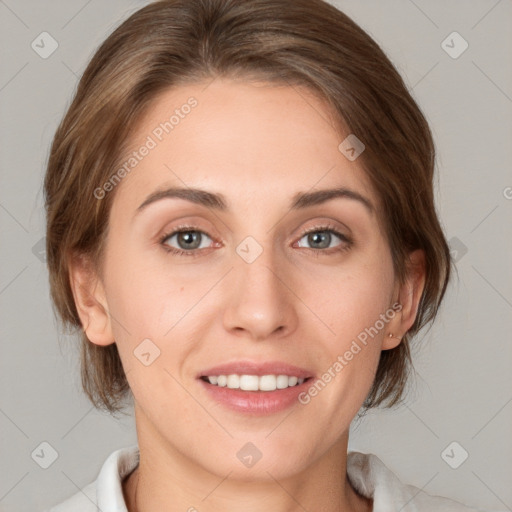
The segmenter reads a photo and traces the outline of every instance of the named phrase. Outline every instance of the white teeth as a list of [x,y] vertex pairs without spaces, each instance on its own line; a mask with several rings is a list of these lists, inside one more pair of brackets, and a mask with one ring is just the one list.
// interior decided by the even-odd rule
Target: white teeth
[[296,385],[298,381],[298,378],[293,376],[291,377],[289,377],[288,382],[289,385],[292,386]]
[[303,383],[305,379],[294,376],[282,375],[266,375],[262,376],[229,374],[231,375],[207,376],[208,380],[212,385],[216,385],[220,387],[227,387],[231,389],[239,389],[249,391],[273,391],[277,389],[284,389],[288,387],[292,387]]
[[240,378],[237,374],[227,375],[227,387],[231,389],[236,389],[240,387]]
[[259,387],[259,380],[258,376],[250,375],[241,375],[239,381],[239,385],[240,389],[245,390],[254,391],[258,391]]
[[272,391],[276,389],[276,376],[274,375],[265,375],[267,376],[263,376],[259,377],[259,390],[264,391]]
[[280,375],[277,377],[276,384],[277,389],[285,389],[287,386],[288,388],[288,377],[285,375]]

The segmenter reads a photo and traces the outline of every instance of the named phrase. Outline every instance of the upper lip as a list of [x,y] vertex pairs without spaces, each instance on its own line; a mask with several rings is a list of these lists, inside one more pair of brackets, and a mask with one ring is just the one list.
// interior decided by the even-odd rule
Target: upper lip
[[234,362],[221,364],[207,369],[200,372],[197,377],[201,377],[236,374],[241,375],[255,375],[259,376],[268,375],[282,375],[295,376],[299,378],[306,378],[314,376],[312,372],[300,367],[279,361],[258,362],[246,361],[236,361]]

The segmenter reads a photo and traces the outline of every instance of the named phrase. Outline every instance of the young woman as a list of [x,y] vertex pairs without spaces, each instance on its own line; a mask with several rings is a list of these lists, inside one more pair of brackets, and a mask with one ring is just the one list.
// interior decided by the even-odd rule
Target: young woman
[[148,5],[131,16],[101,45],[84,73],[74,99],[54,137],[45,183],[47,215],[47,253],[53,302],[64,323],[81,329],[82,386],[94,405],[114,413],[133,395],[138,444],[110,454],[95,482],[51,511],[280,511],[475,511],[448,498],[434,497],[401,481],[375,455],[347,451],[349,426],[360,409],[400,403],[410,363],[409,343],[416,333],[435,318],[450,277],[450,253],[435,211],[432,186],[435,151],[429,127],[396,70],[375,42],[342,12],[320,0],[165,0]]

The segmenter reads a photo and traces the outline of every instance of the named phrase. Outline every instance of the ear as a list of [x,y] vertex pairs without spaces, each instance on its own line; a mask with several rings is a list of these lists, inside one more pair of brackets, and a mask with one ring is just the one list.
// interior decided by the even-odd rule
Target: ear
[[112,332],[110,316],[104,288],[90,259],[84,255],[79,255],[73,254],[68,259],[68,263],[70,283],[76,306],[82,325],[87,337],[92,343],[103,346],[109,345],[115,342]]
[[[414,323],[417,315],[420,300],[425,285],[426,275],[425,254],[423,250],[419,249],[409,254],[407,277],[404,283],[398,287],[398,296],[395,302],[400,304],[401,309],[396,308],[397,314],[389,321],[388,326],[382,346],[382,350],[386,350],[394,348],[400,344],[401,339]],[[391,333],[394,337],[388,337]]]

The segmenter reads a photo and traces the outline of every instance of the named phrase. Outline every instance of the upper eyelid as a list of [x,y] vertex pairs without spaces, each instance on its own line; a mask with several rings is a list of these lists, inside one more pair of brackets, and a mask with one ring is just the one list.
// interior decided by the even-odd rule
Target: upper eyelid
[[[168,231],[168,237],[181,232],[196,231],[205,234],[211,238],[207,230],[204,230],[198,226],[190,225],[191,226],[185,225],[187,226],[179,226],[175,227]],[[321,231],[342,231],[334,226],[325,224],[324,225],[314,226],[301,231],[301,236],[310,232]]]

